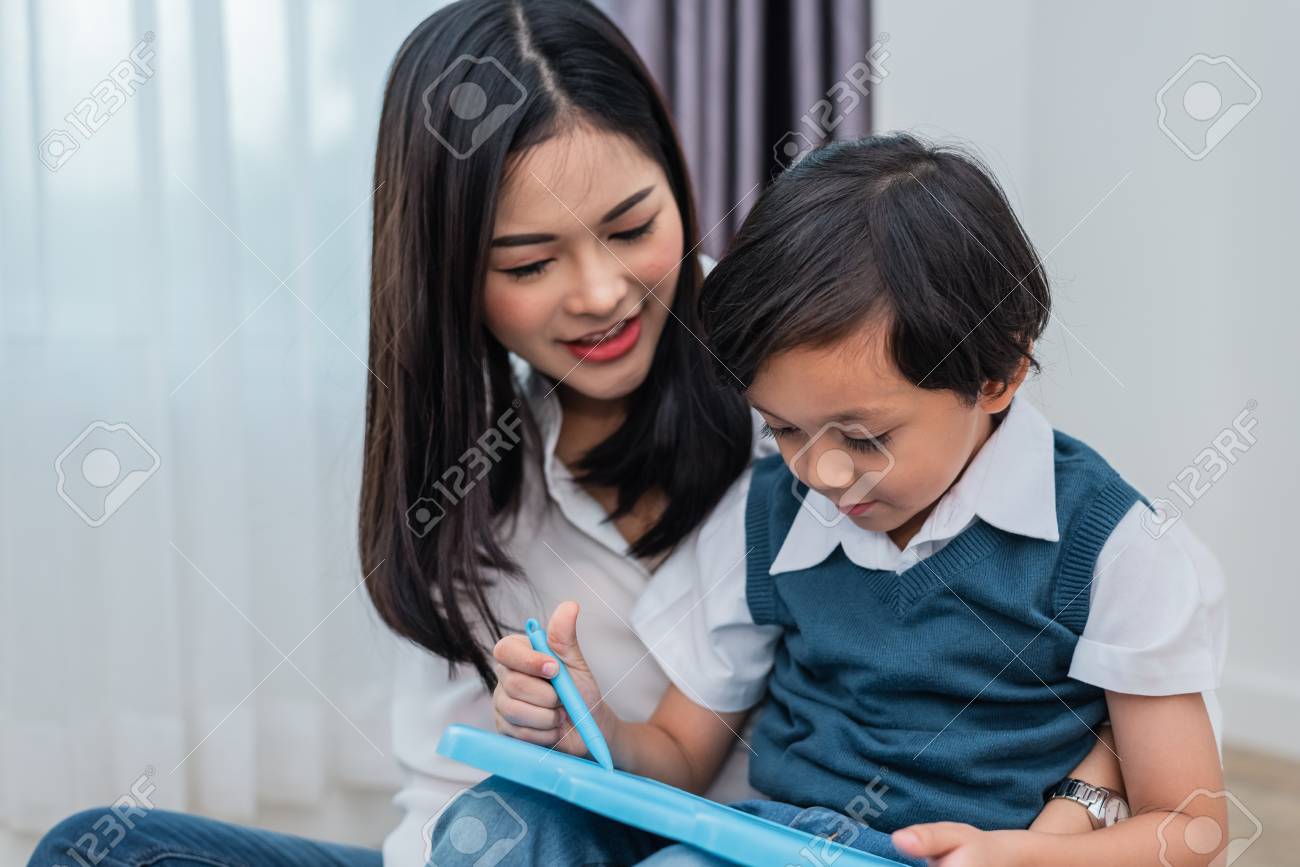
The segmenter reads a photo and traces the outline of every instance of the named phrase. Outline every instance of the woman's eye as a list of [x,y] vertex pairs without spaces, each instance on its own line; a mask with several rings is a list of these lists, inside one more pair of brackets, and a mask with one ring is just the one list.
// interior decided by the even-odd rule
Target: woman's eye
[[553,260],[551,259],[546,259],[515,268],[505,269],[501,269],[506,273],[519,280],[538,275],[544,272],[547,267]]
[[846,446],[851,450],[870,453],[880,451],[889,437],[884,434],[870,438],[856,438],[844,436],[842,438]]
[[656,217],[653,217],[641,225],[632,229],[622,232],[612,234],[610,237],[615,240],[628,243],[636,241],[649,234],[653,229]]

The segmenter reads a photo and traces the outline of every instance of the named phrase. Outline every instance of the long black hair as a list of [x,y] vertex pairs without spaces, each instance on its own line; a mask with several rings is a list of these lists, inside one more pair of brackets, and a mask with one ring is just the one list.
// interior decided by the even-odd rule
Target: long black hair
[[[701,269],[693,253],[698,231],[687,167],[665,102],[633,48],[611,20],[583,0],[462,0],[438,10],[411,32],[392,63],[383,104],[376,157],[371,292],[368,390],[359,528],[361,562],[371,599],[388,627],[452,663],[470,663],[489,688],[495,683],[488,647],[502,632],[487,591],[498,576],[523,577],[496,532],[517,507],[525,467],[522,448],[492,448],[486,479],[466,485],[466,454],[503,426],[537,442],[536,429],[518,392],[508,354],[484,325],[483,290],[498,194],[513,157],[580,122],[624,136],[662,166],[680,210],[685,241],[676,294],[647,378],[630,397],[622,427],[586,455],[576,469],[581,481],[618,490],[615,519],[627,514],[644,494],[661,494],[667,503],[660,517],[631,547],[631,555],[650,558],[668,551],[703,520],[747,463],[751,447],[751,416],[737,393],[717,385],[712,366],[696,335]],[[448,468],[456,468],[460,484],[449,484]]]

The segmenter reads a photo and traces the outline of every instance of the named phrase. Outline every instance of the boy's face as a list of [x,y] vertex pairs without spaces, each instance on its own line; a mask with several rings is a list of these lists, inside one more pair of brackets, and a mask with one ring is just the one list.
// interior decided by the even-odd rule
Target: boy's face
[[992,416],[1008,406],[1020,380],[971,404],[952,391],[923,389],[906,380],[888,353],[885,329],[873,322],[863,329],[836,344],[820,348],[797,348],[769,358],[760,369],[746,395],[772,430],[785,461],[800,480],[827,497],[860,528],[889,533],[900,549],[919,529],[935,503],[950,488],[993,430]]

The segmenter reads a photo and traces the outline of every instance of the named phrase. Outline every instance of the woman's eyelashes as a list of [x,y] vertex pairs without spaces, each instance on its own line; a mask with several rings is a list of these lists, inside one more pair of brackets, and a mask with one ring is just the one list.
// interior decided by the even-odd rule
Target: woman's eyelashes
[[[628,244],[635,243],[650,235],[654,230],[657,214],[645,222],[631,229],[609,235],[610,240]],[[513,268],[499,269],[504,273],[517,280],[523,280],[541,275],[555,259],[549,258]]]
[[503,273],[508,274],[518,281],[542,274],[554,259],[546,259],[513,268],[503,269]]
[[649,235],[653,230],[658,213],[642,224],[626,231],[611,234],[610,239],[625,243],[632,243],[641,239]]

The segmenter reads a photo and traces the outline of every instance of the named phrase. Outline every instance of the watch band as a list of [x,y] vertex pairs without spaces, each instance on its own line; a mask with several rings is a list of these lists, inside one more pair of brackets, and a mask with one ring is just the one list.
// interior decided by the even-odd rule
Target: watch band
[[1060,782],[1049,794],[1049,800],[1060,798],[1073,801],[1083,806],[1090,816],[1094,829],[1111,826],[1130,817],[1130,811],[1126,800],[1113,791],[1092,785],[1077,779],[1069,778]]

